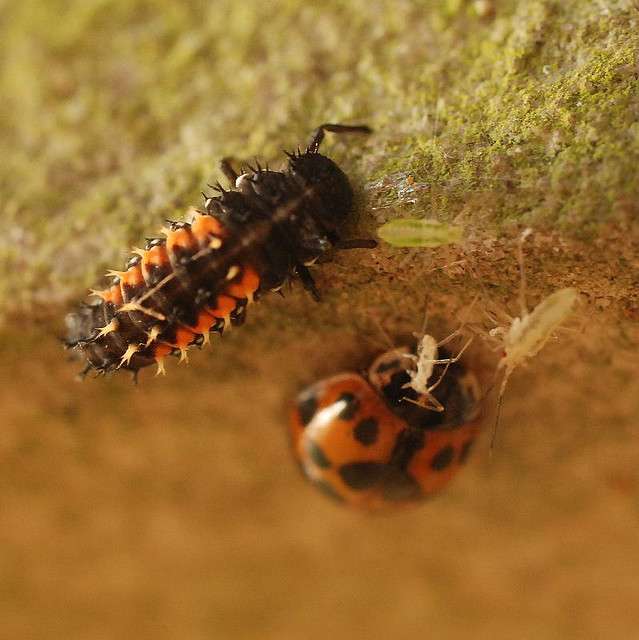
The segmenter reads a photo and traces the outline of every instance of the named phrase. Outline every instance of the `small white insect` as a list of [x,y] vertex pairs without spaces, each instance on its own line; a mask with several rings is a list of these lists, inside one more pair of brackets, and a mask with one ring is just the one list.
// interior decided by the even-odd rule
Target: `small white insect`
[[503,377],[499,393],[497,415],[491,443],[491,450],[493,447],[500,415],[503,396],[509,379],[514,370],[539,352],[557,329],[570,315],[579,295],[575,288],[563,288],[546,297],[529,314],[526,303],[526,284],[523,248],[524,241],[532,233],[532,229],[528,228],[520,235],[518,250],[518,258],[520,273],[520,285],[519,300],[521,313],[520,317],[510,318],[510,326],[499,326],[488,332],[491,337],[498,338],[504,354],[498,364],[497,371],[504,370]]
[[[439,347],[443,346],[455,338],[462,331],[459,329],[437,343],[434,337],[428,334],[424,334],[417,347],[417,355],[409,353],[404,356],[413,362],[413,367],[406,370],[411,380],[402,387],[410,388],[420,394],[420,398],[416,401],[408,400],[427,409],[442,412],[446,409],[432,393],[437,388],[444,378],[450,365],[458,361],[471,343],[473,338],[469,339],[458,353],[453,358],[438,358],[439,352]],[[428,383],[433,374],[434,368],[438,363],[446,366],[436,381],[430,387]]]
[[[432,393],[441,384],[450,366],[460,360],[463,354],[474,339],[471,337],[454,357],[448,358],[439,358],[439,348],[454,340],[461,333],[462,329],[458,329],[445,338],[438,342],[433,336],[425,334],[425,325],[421,334],[414,334],[419,340],[416,355],[409,347],[398,347],[386,352],[377,358],[370,368],[369,379],[373,385],[381,389],[391,382],[391,378],[400,365],[411,379],[401,387],[406,389],[411,388],[420,395],[416,401],[406,396],[405,400],[432,411],[442,412],[446,409]],[[434,383],[428,384],[433,375],[435,365],[446,365]]]

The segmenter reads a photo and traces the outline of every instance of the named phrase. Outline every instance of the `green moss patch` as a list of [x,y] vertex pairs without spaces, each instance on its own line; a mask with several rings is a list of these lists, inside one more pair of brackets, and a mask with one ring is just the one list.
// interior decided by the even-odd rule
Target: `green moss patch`
[[[279,158],[281,149],[295,147],[321,121],[365,121],[377,129],[371,140],[329,141],[330,152],[343,162],[363,192],[360,221],[371,229],[382,219],[412,213],[447,221],[462,217],[466,226],[498,231],[504,223],[546,224],[568,235],[590,237],[601,224],[637,215],[639,150],[637,59],[639,13],[631,0],[603,3],[546,0],[494,2],[494,15],[476,2],[331,1],[315,5],[296,0],[269,3],[220,1],[208,4],[87,0],[72,2],[30,2],[8,5],[0,30],[0,130],[3,152],[0,175],[3,236],[0,242],[0,312],[20,311],[45,302],[49,308],[79,296],[107,266],[122,265],[128,247],[199,199],[199,190],[217,177],[216,162],[221,156]],[[379,197],[374,185],[389,177],[391,190],[409,174],[421,189],[407,196],[394,194],[390,209],[372,219],[368,205]]]

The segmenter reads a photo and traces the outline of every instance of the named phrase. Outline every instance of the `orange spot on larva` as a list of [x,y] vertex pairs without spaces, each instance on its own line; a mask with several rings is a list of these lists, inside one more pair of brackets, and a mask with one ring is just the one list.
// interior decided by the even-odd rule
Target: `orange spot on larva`
[[196,248],[195,238],[189,229],[185,228],[179,228],[168,233],[166,242],[167,250],[171,252],[178,248],[183,250],[194,249]]
[[229,296],[223,295],[217,296],[216,306],[207,308],[206,311],[217,318],[226,318],[236,307],[237,303],[235,299]]
[[196,324],[190,328],[194,333],[199,334],[207,334],[213,325],[217,322],[217,318],[207,312],[203,310],[199,312]]
[[153,355],[156,360],[158,360],[168,355],[173,351],[175,347],[163,342],[159,342],[154,345],[153,351]]
[[225,236],[225,231],[220,221],[213,217],[208,215],[198,215],[193,218],[191,225],[191,232],[201,247],[207,246],[212,236]]
[[189,345],[193,340],[196,336],[192,331],[184,327],[179,327],[176,332],[176,338],[175,343],[178,348],[183,348]]
[[123,304],[123,300],[120,285],[114,285],[105,292],[106,294],[104,300],[112,303],[117,306]]
[[230,295],[239,298],[252,298],[252,294],[258,289],[260,281],[257,272],[251,267],[245,267],[239,281],[231,284],[227,287],[225,292]]
[[144,283],[141,267],[138,263],[128,269],[126,272],[124,272],[121,278],[121,284],[125,286],[136,287]]
[[143,267],[147,265],[150,266],[162,266],[168,263],[168,257],[165,245],[157,245],[146,251],[143,257]]

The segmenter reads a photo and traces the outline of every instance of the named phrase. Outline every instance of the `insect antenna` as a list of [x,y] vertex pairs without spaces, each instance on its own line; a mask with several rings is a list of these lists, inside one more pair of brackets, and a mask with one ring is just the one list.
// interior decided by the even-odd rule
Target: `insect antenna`
[[532,228],[526,228],[521,234],[518,245],[518,260],[520,275],[519,306],[520,304],[521,318],[528,314],[526,302],[526,279],[523,246],[526,238],[533,233]]
[[393,340],[388,332],[384,327],[377,314],[371,314],[371,319],[373,323],[383,338],[387,345],[391,350],[395,348],[395,345]]
[[426,329],[428,324],[428,295],[427,293],[424,297],[424,301],[423,305],[424,311],[424,315],[421,330],[421,336],[422,336],[426,333]]
[[492,458],[499,424],[501,415],[501,411],[503,403],[503,394],[499,395],[497,407],[496,418],[493,427],[489,448],[489,457]]
[[[489,450],[489,456],[492,458],[495,443],[500,420],[504,394],[506,389],[507,384],[513,369],[507,366],[500,388],[497,406],[496,417],[492,432]],[[489,390],[492,389],[495,383],[496,378]]]

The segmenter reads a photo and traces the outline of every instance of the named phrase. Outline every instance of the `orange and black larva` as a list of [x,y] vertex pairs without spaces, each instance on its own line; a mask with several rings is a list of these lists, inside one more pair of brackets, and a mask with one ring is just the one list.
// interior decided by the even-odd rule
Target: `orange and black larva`
[[232,191],[217,185],[218,197],[205,197],[205,210],[196,212],[190,222],[170,222],[164,232],[165,237],[148,240],[144,249],[135,249],[124,270],[107,272],[114,280],[103,290],[93,291],[94,299],[67,316],[67,345],[82,351],[87,361],[85,372],[93,369],[102,374],[117,369],[138,370],[153,363],[163,372],[163,358],[170,354],[186,355],[187,347],[207,342],[209,332],[221,332],[230,325],[244,322],[247,305],[263,292],[279,290],[287,280],[297,277],[316,300],[320,298],[307,267],[332,248],[369,248],[376,245],[372,240],[341,240],[338,232],[351,210],[353,193],[346,175],[332,160],[318,152],[325,133],[371,132],[368,127],[325,124],[317,129],[305,151],[288,155],[288,166],[282,172],[255,167],[238,176],[228,161],[222,161],[222,170],[232,184]]
[[412,503],[432,495],[444,488],[464,465],[480,429],[479,412],[479,387],[475,376],[459,363],[451,364],[436,392],[437,399],[445,406],[444,412],[436,412],[414,404],[420,397],[415,391],[402,387],[410,379],[405,368],[397,358],[397,349],[376,358],[365,377],[354,373],[344,373],[318,382],[305,389],[299,396],[291,412],[290,431],[294,454],[305,476],[323,492],[351,506],[367,510],[376,510],[394,505]]

